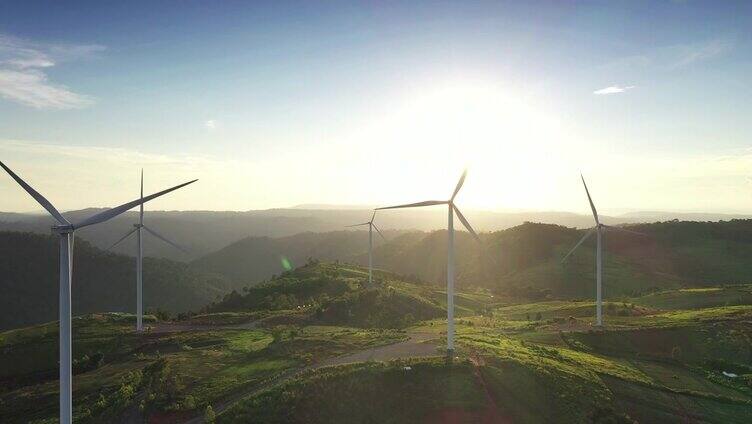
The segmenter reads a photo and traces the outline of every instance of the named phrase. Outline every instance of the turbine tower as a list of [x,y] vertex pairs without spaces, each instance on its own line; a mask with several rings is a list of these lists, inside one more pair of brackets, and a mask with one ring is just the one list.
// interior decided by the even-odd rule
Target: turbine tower
[[376,210],[392,209],[444,205],[448,206],[448,254],[447,261],[447,354],[451,359],[454,349],[454,280],[455,276],[454,267],[454,215],[455,213],[463,225],[479,243],[480,239],[477,234],[455,204],[454,200],[463,185],[468,170],[465,170],[460,178],[452,195],[449,200],[434,200],[402,205],[393,206],[378,208]]
[[595,221],[595,226],[589,229],[586,233],[562,260],[562,264],[567,260],[569,256],[573,254],[576,249],[595,232],[597,236],[596,249],[596,326],[602,326],[602,239],[606,229],[615,230],[638,235],[645,235],[641,233],[624,229],[619,227],[609,226],[601,223],[598,214],[591,197],[583,176],[581,174],[581,179],[586,192],[591,210]]
[[72,277],[74,237],[75,231],[84,227],[101,223],[110,219],[134,207],[192,183],[197,180],[190,181],[162,191],[101,212],[74,224],[65,219],[61,214],[48,200],[29,185],[4,164],[0,161],[0,166],[56,220],[59,224],[52,227],[52,232],[58,234],[60,239],[59,312],[59,357],[60,389],[59,393],[60,413],[59,423],[64,424],[72,424],[72,365],[71,310],[71,285]]
[[[136,331],[143,331],[143,246],[142,229],[147,231],[155,237],[183,252],[187,252],[183,248],[159,234],[155,231],[144,225],[144,207],[142,202],[139,207],[139,223],[132,225],[135,227],[109,247],[108,251],[126,239],[131,235],[135,233],[137,242],[136,251],[136,264],[137,309],[136,317],[137,315]],[[141,172],[141,187],[140,194],[142,200],[143,198],[143,169]]]
[[376,211],[374,211],[371,220],[367,222],[358,224],[349,225],[345,227],[355,227],[359,226],[368,225],[369,227],[369,282],[369,286],[373,285],[372,284],[372,275],[373,263],[372,259],[373,247],[373,236],[372,238],[373,229],[375,229],[382,238],[386,241],[386,239],[380,231],[373,222],[375,218]]

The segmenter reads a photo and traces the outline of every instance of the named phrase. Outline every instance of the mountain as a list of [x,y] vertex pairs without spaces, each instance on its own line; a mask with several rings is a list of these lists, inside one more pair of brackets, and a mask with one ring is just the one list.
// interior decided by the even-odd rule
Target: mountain
[[[635,295],[662,288],[747,282],[752,274],[752,220],[733,220],[726,222],[683,222],[675,221],[629,226],[631,230],[641,232],[644,236],[609,230],[604,237],[604,291],[606,296]],[[529,298],[590,298],[593,293],[594,258],[595,240],[591,238],[563,265],[561,260],[583,235],[584,231],[552,224],[527,223],[505,230],[481,234],[482,243],[478,244],[465,232],[456,232],[456,257],[457,285],[462,286],[481,286],[497,291]],[[240,285],[256,283],[270,276],[285,271],[280,258],[287,257],[294,264],[300,264],[308,257],[367,265],[367,231],[295,235],[281,239],[247,238],[196,261],[192,265],[205,270],[223,274]],[[446,268],[446,231],[388,233],[389,242],[377,240],[374,255],[375,267],[433,283],[444,283]]]
[[[0,330],[58,319],[59,253],[58,240],[55,236],[15,232],[0,232],[0,293]],[[104,311],[135,311],[135,259],[129,257],[100,250],[84,240],[77,237],[74,252],[74,276],[72,284],[73,315]],[[147,257],[144,261],[144,303],[146,311],[159,309],[174,312],[198,309],[230,290],[229,284],[222,276],[196,272],[184,263]]]
[[[629,226],[646,236],[610,231],[605,234],[604,295],[606,299],[643,294],[665,288],[749,282],[752,275],[752,220],[734,220],[725,222],[687,222],[673,221]],[[160,308],[175,312],[199,309],[226,293],[259,283],[313,259],[367,265],[367,231],[335,231],[322,233],[307,232],[285,237],[248,237],[189,263],[147,257],[145,264],[146,304],[148,308]],[[564,265],[559,262],[585,232],[553,224],[527,223],[509,229],[481,234],[482,243],[478,244],[464,231],[456,233],[456,257],[457,285],[462,288],[483,287],[498,293],[529,299],[590,299],[594,291],[594,239],[588,240]],[[0,328],[55,318],[57,302],[57,243],[51,236],[5,232],[1,234],[0,288],[19,296],[3,296],[0,306],[4,306]],[[76,270],[74,282],[74,312],[113,311],[130,311],[134,302],[134,258],[103,252],[78,238],[76,246]],[[444,284],[446,268],[446,231],[425,232],[387,230],[387,243],[376,237],[374,257],[376,267],[436,285]]]
[[[279,238],[261,237],[249,237],[236,242],[220,250],[193,261],[191,265],[194,269],[207,271],[224,275],[235,282],[242,283],[238,288],[250,284],[256,283],[273,275],[306,263],[309,258],[327,261],[341,260],[352,257],[353,253],[363,251],[368,242],[368,233],[364,231],[337,231],[321,233],[307,232]],[[375,247],[381,245],[384,241],[377,236],[374,240]],[[390,232],[387,234],[397,234],[397,232]]]
[[[295,208],[246,211],[242,212],[222,211],[146,211],[145,223],[159,233],[186,248],[188,252],[184,253],[147,234],[144,249],[144,255],[183,261],[196,259],[247,237],[267,237],[276,238],[289,236],[304,232],[326,232],[342,230],[346,225],[366,221],[371,215],[372,209],[343,207],[331,210],[323,205],[303,205]],[[592,225],[592,217],[564,212],[493,212],[468,210],[466,215],[478,231],[496,231],[519,225],[526,221],[550,223],[582,228]],[[446,227],[446,210],[439,208],[430,208],[426,210],[404,210],[381,212],[375,220],[381,229],[432,231]],[[101,249],[106,249],[132,228],[138,219],[138,212],[132,211],[123,214],[107,222],[80,230],[79,235]],[[48,235],[54,222],[48,215],[30,214],[0,213],[0,230],[34,232]],[[74,222],[103,210],[93,208],[67,212],[62,215]],[[115,247],[113,251],[134,257],[135,241],[128,240]],[[636,219],[603,216],[602,220],[609,224],[634,223]]]
[[620,217],[641,222],[653,222],[673,220],[688,221],[725,221],[737,219],[752,219],[752,215],[746,214],[729,214],[717,213],[695,212],[678,212],[656,211],[632,211],[619,215]]

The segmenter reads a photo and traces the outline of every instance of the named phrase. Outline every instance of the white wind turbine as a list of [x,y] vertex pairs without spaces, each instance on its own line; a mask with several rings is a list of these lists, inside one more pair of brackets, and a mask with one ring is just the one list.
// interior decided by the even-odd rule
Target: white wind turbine
[[[136,255],[137,309],[137,320],[136,327],[137,331],[143,331],[143,260],[142,237],[142,229],[148,232],[159,239],[181,251],[186,252],[186,250],[144,225],[144,207],[141,202],[139,213],[139,223],[132,225],[135,227],[127,233],[107,249],[111,249],[126,239],[135,232],[136,234],[137,245],[136,250]],[[141,175],[141,187],[140,194],[142,200],[143,198],[143,169]]]
[[369,286],[372,285],[372,275],[373,263],[372,259],[373,247],[373,236],[372,238],[373,229],[375,229],[382,238],[386,241],[386,239],[375,224],[374,222],[376,211],[374,211],[371,220],[367,222],[358,224],[349,225],[345,227],[355,227],[359,226],[368,225],[369,227],[369,282]]
[[465,170],[460,178],[450,199],[441,201],[437,200],[394,206],[378,208],[375,210],[418,207],[440,205],[448,205],[448,242],[447,275],[447,355],[452,358],[454,349],[454,246],[454,214],[455,212],[464,226],[479,243],[480,239],[469,223],[454,203],[454,199],[462,187],[468,170]]
[[587,239],[595,232],[597,236],[596,251],[596,326],[602,326],[602,237],[606,229],[615,230],[638,235],[645,235],[641,233],[624,229],[619,227],[610,226],[600,223],[597,211],[591,197],[583,176],[581,174],[581,179],[586,192],[596,225],[588,230],[584,236],[580,240],[569,252],[562,260],[562,263]]
[[0,166],[27,192],[46,210],[53,216],[59,225],[52,226],[52,231],[60,236],[59,315],[59,357],[60,389],[59,395],[60,411],[60,424],[72,424],[72,367],[71,306],[72,256],[74,244],[74,232],[80,228],[104,222],[136,206],[192,183],[197,180],[190,181],[162,191],[101,212],[74,224],[65,219],[61,214],[48,200],[29,185],[0,161]]

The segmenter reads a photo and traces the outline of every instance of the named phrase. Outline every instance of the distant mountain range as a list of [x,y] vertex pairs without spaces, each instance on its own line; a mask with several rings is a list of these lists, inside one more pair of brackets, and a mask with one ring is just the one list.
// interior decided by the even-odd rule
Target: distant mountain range
[[[752,282],[752,220],[733,220],[721,222],[699,222],[671,221],[629,226],[644,236],[608,230],[605,237],[604,292],[607,299],[640,294],[663,288],[743,283]],[[145,300],[147,308],[176,312],[199,309],[231,291],[253,286],[314,259],[367,265],[367,231],[308,232],[282,237],[246,237],[187,263],[150,257],[145,260]],[[481,233],[481,244],[476,243],[467,232],[461,231],[456,234],[457,286],[483,286],[497,293],[529,299],[590,299],[594,290],[594,241],[589,239],[565,265],[560,260],[583,234],[582,230],[551,224],[527,223],[504,230]],[[56,241],[52,235],[0,231],[0,329],[47,321],[55,318],[57,309],[58,254]],[[74,314],[98,311],[132,311],[135,303],[135,258],[101,250],[82,239],[94,233],[83,232],[76,242],[73,298]],[[375,239],[374,263],[375,267],[430,284],[444,284],[446,268],[446,231],[384,230],[387,240]],[[187,245],[182,225],[197,225],[196,213],[184,213],[184,220],[166,219],[160,227],[159,213],[150,221],[164,233]],[[213,228],[224,228],[226,238],[232,225],[244,221],[228,213],[228,222],[223,226],[217,215],[209,213],[216,220]],[[253,223],[259,230],[263,221],[272,226],[292,217],[259,217]],[[157,245],[159,240],[149,240],[148,245]],[[201,234],[213,235],[210,230],[204,229]],[[221,237],[213,237],[213,243],[220,243]]]
[[[715,284],[745,283],[752,280],[752,220],[733,220],[717,223],[676,221],[648,224],[636,224],[628,227],[645,235],[638,235],[611,230],[605,235],[604,288],[607,296],[637,295],[657,289]],[[481,234],[482,243],[478,244],[465,231],[456,234],[458,285],[483,286],[498,292],[530,298],[589,298],[594,290],[594,239],[589,239],[564,265],[560,261],[585,232],[576,229],[550,224],[527,223],[505,230]],[[251,286],[268,277],[304,263],[310,258],[345,261],[362,265],[367,265],[367,231],[340,232],[306,233],[277,239],[249,237],[195,261],[191,265],[207,272],[221,274],[237,285]],[[391,231],[386,232],[389,241],[377,240],[374,255],[375,267],[416,279],[434,283],[444,283],[446,268],[446,231],[422,232]]]
[[[183,261],[193,260],[247,237],[283,237],[305,232],[326,232],[342,230],[345,225],[366,221],[373,211],[356,206],[318,205],[302,205],[293,208],[246,211],[247,212],[213,211],[147,211],[146,222],[149,226],[187,249],[189,253],[183,253],[162,242],[147,235],[144,250],[146,256],[159,257]],[[493,212],[468,210],[465,214],[477,231],[498,231],[519,225],[527,221],[561,225],[569,227],[584,228],[593,225],[591,216],[564,212]],[[375,220],[381,229],[430,231],[446,227],[446,212],[441,208],[430,208],[422,210],[381,211]],[[671,220],[713,221],[746,218],[751,216],[714,214],[695,214],[660,212],[633,212],[614,217],[602,216],[602,221],[610,225]],[[122,235],[129,231],[137,220],[137,212],[131,211],[103,224],[83,229],[77,234],[99,248],[106,249]],[[47,215],[10,213],[0,212],[0,230],[23,231],[47,234],[53,222]],[[74,220],[94,214],[102,209],[86,209],[64,213],[69,219]],[[136,243],[131,240],[116,246],[115,252],[133,256]]]

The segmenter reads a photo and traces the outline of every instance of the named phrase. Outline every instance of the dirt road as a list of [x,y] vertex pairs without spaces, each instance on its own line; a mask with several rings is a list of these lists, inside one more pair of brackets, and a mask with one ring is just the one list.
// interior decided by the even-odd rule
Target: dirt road
[[[319,363],[300,368],[285,371],[262,384],[237,393],[232,396],[212,405],[216,415],[221,413],[243,398],[249,397],[282,383],[306,371],[326,367],[366,361],[386,361],[403,358],[438,356],[444,355],[439,349],[437,342],[439,335],[431,333],[414,332],[416,333],[408,333],[408,340],[387,345],[376,347],[336,357],[327,359]],[[203,415],[184,422],[187,424],[199,424],[204,423]]]

